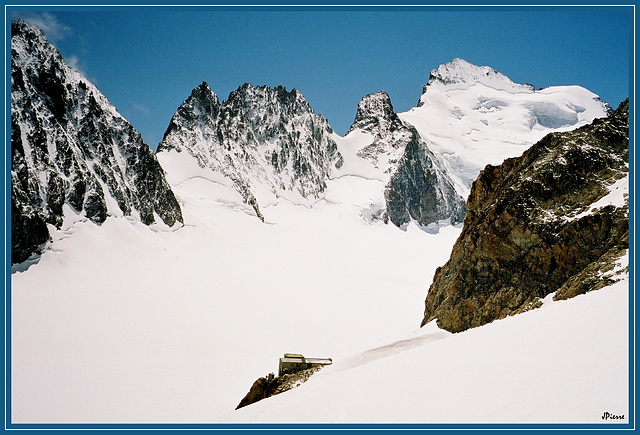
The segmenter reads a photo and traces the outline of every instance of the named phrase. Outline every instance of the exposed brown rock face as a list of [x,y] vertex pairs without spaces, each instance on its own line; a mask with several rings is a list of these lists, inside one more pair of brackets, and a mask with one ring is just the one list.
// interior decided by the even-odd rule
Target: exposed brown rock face
[[281,376],[274,377],[272,372],[266,377],[262,377],[256,380],[249,391],[236,408],[238,409],[272,396],[295,388],[308,380],[310,376],[319,371],[322,367],[315,367],[290,374],[285,374]]
[[591,124],[570,132],[550,134],[526,151],[521,157],[509,159],[499,166],[487,166],[472,185],[461,235],[454,246],[449,261],[437,270],[426,298],[423,325],[436,318],[440,327],[454,333],[537,307],[546,295],[556,292],[555,299],[564,299],[603,287],[612,282],[611,265],[628,249],[628,198],[624,206],[609,206],[593,209],[592,205],[609,193],[608,187],[628,175],[628,100],[607,118],[597,119]]

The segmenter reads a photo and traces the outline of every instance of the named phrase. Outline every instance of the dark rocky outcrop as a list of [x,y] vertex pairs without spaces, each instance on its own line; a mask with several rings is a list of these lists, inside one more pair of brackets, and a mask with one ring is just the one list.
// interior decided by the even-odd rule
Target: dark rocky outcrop
[[386,222],[390,221],[400,228],[412,221],[424,226],[445,222],[455,224],[462,222],[465,212],[464,199],[457,193],[449,176],[414,127],[403,122],[395,112],[387,92],[380,91],[364,97],[359,104],[355,119],[348,132],[359,130],[371,134],[374,141],[357,152],[359,157],[370,161],[376,166],[387,166],[386,172],[390,175],[384,192],[386,207],[383,218]]
[[272,373],[265,377],[262,377],[256,380],[249,391],[236,408],[238,409],[272,396],[295,388],[305,382],[315,373],[321,369],[321,367],[315,367],[304,370],[280,376],[276,376]]
[[405,225],[413,220],[421,225],[426,226],[443,222],[454,225],[462,222],[464,218],[466,209],[464,201],[454,188],[446,173],[438,167],[436,159],[423,141],[421,141],[416,131],[412,129],[411,139],[408,143],[395,171],[385,189],[386,209],[386,217],[397,226]]
[[380,139],[387,135],[392,134],[406,127],[393,108],[389,95],[384,91],[377,91],[379,92],[367,95],[359,102],[355,118],[347,133],[348,134],[356,130],[362,130],[372,133],[376,138]]
[[606,196],[614,182],[623,183],[628,174],[629,149],[628,136],[628,101],[624,101],[612,115],[570,132],[549,134],[519,157],[508,159],[500,166],[487,166],[472,185],[462,232],[453,249],[449,261],[437,270],[427,295],[422,325],[436,318],[439,327],[455,332],[482,325],[497,319],[538,307],[545,296],[556,291],[555,299],[570,297],[603,287],[616,279],[611,272],[613,264],[628,248],[628,198],[625,204],[611,204],[595,207],[597,201]]
[[125,120],[98,90],[79,73],[66,65],[60,54],[46,39],[40,30],[20,20],[13,20],[11,27],[11,137],[12,159],[11,173],[12,263],[20,263],[39,251],[50,237],[46,223],[58,228],[62,225],[65,205],[96,223],[101,223],[112,213],[128,216],[136,216],[147,225],[156,221],[156,215],[169,226],[182,221],[181,209],[165,178],[164,173],[153,153],[136,130]]

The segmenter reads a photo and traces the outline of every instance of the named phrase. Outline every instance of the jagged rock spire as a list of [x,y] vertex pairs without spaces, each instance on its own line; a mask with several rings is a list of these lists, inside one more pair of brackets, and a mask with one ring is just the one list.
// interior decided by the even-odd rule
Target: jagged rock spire
[[383,171],[388,177],[384,192],[385,208],[382,218],[401,228],[413,220],[421,226],[438,225],[442,222],[456,224],[462,222],[465,211],[464,200],[456,192],[452,182],[444,169],[414,127],[403,122],[394,111],[389,95],[384,90],[366,96],[360,101],[354,122],[349,130],[348,134],[357,130],[369,133],[373,136],[373,142],[359,150],[358,156],[371,162],[374,166],[387,168]]
[[359,102],[355,118],[347,134],[357,129],[363,130],[371,133],[378,137],[397,130],[403,126],[402,122],[394,110],[389,96],[386,92],[382,90],[366,96]]

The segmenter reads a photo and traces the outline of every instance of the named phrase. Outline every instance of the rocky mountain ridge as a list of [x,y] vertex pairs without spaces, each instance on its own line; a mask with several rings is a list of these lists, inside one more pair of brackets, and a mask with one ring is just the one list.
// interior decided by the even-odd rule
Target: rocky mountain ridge
[[287,91],[282,85],[275,88],[245,84],[231,93],[226,101],[219,103],[216,96],[204,82],[191,95],[178,109],[172,119],[158,148],[158,153],[185,150],[195,158],[200,166],[222,174],[232,181],[235,188],[254,209],[257,216],[261,218],[260,204],[267,203],[280,196],[292,192],[304,200],[313,200],[319,198],[324,190],[332,167],[341,167],[342,157],[332,136],[333,132],[325,118],[315,113],[298,90]]
[[628,172],[629,168],[628,117],[629,104],[627,99],[614,113],[573,131],[549,134],[519,157],[508,159],[499,166],[487,166],[473,184],[461,235],[454,246],[449,261],[437,270],[426,298],[423,325],[435,319],[440,327],[453,332],[457,332],[540,306],[542,298],[555,291],[555,299],[566,298],[594,290],[614,282],[616,274],[625,272],[625,265],[616,268],[616,260],[628,250]]
[[[459,164],[460,153],[454,147],[452,152],[427,130],[421,118],[413,113],[398,114],[394,111],[389,95],[382,91],[365,96],[359,104],[354,121],[345,138],[336,135],[322,115],[316,114],[299,91],[244,84],[222,102],[204,81],[195,88],[172,117],[157,152],[165,156],[174,152],[191,155],[200,167],[222,176],[263,221],[261,206],[274,204],[280,199],[309,206],[322,199],[331,180],[346,175],[371,176],[382,183],[378,198],[363,213],[367,220],[381,219],[402,228],[412,221],[424,228],[461,223],[465,214],[466,182],[474,177],[478,169]],[[21,260],[48,240],[47,223],[60,228],[66,206],[99,224],[109,215],[137,216],[146,225],[159,219],[169,225],[183,221],[178,203],[156,159],[138,134],[95,87],[66,65],[52,45],[40,42],[45,54],[33,55],[17,40],[14,48],[17,58],[12,76],[12,132],[13,166],[12,212],[16,245],[15,258]],[[534,94],[531,86],[516,84],[492,68],[475,66],[460,58],[433,70],[425,89],[431,98],[463,92],[476,92],[482,86],[520,98],[520,94]],[[534,119],[529,126],[532,130],[546,123],[552,128],[557,119],[582,122],[576,115],[545,101],[531,105]],[[491,113],[506,112],[509,103],[482,96],[475,106],[457,106],[450,112],[457,120],[466,122],[468,110],[483,112],[492,123]],[[451,122],[450,135],[456,142],[488,143],[487,138],[474,138],[475,126],[468,132]],[[363,174],[341,170],[348,154],[358,167],[367,167]],[[44,99],[43,107],[49,112],[30,109],[29,92]],[[582,107],[580,102],[567,106],[578,114],[598,112],[592,107]],[[358,152],[347,153],[345,141],[357,136]],[[431,109],[432,101],[422,96],[417,110]],[[36,58],[45,65],[34,75],[32,65]],[[29,157],[33,149],[47,150],[35,157]],[[482,127],[490,123],[481,119]],[[475,148],[472,156],[480,156]]]
[[182,211],[154,154],[139,134],[89,81],[66,64],[57,50],[49,43],[40,30],[20,20],[13,20],[11,26],[11,145],[12,152],[11,189],[12,263],[20,263],[39,250],[49,239],[48,224],[58,229],[63,224],[66,206],[74,213],[97,223],[103,222],[108,215],[131,216],[148,225],[160,220],[169,226],[182,222]]

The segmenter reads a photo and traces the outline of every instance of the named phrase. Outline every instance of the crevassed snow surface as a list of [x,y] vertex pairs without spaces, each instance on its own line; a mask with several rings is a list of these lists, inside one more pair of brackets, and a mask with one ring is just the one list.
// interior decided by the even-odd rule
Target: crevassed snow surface
[[466,199],[472,182],[487,164],[498,165],[507,158],[519,156],[529,147],[550,132],[571,130],[591,122],[594,118],[607,116],[606,108],[596,95],[579,86],[556,86],[534,91],[526,86],[514,84],[504,76],[496,76],[482,81],[470,80],[462,86],[458,83],[450,84],[435,83],[428,85],[420,100],[421,105],[399,115],[401,119],[415,126],[432,151],[439,156],[455,181],[458,192]]

